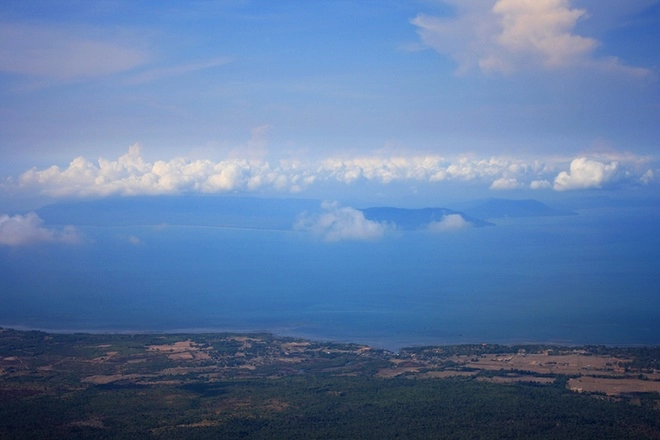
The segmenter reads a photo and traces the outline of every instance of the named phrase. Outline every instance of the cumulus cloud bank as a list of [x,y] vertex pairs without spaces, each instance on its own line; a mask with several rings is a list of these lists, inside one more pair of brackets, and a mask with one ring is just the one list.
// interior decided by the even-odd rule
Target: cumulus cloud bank
[[343,240],[374,240],[382,237],[391,227],[386,224],[368,220],[361,211],[350,207],[343,207],[335,202],[324,202],[322,205],[322,213],[315,215],[304,214],[300,216],[294,228],[298,230],[309,231],[323,238],[324,240],[333,242]]
[[284,166],[279,169],[272,169],[268,162],[239,159],[226,160],[217,163],[207,160],[196,160],[192,161],[182,158],[177,158],[167,161],[146,162],[141,156],[139,145],[132,145],[127,153],[113,161],[99,158],[97,165],[82,157],[77,157],[64,170],[56,165],[44,170],[31,169],[19,177],[18,186],[41,188],[41,193],[52,196],[92,196],[154,194],[168,194],[190,191],[206,193],[253,190],[266,186],[295,191],[297,184],[307,184],[307,177],[304,173],[296,174],[295,167]]
[[594,39],[575,34],[574,29],[579,21],[588,17],[587,10],[571,7],[571,0],[546,0],[540,1],[518,0],[451,0],[446,2],[457,8],[457,16],[451,18],[437,17],[421,14],[411,21],[416,27],[423,43],[440,53],[451,56],[459,64],[458,73],[464,73],[474,68],[487,72],[501,72],[508,73],[531,66],[547,69],[578,67],[592,67],[607,70],[621,71],[630,74],[640,76],[650,73],[648,69],[627,66],[615,57],[596,58],[593,53],[600,43]]
[[363,156],[351,158],[330,157],[319,161],[283,160],[272,162],[259,158],[253,159],[230,158],[217,162],[206,160],[190,160],[182,157],[150,163],[143,159],[138,145],[132,145],[127,153],[114,160],[101,158],[95,163],[83,157],[77,157],[65,168],[54,166],[41,170],[34,168],[25,172],[8,184],[11,189],[55,197],[101,197],[113,195],[143,195],[271,191],[300,192],[311,186],[328,182],[338,182],[348,185],[369,181],[385,185],[395,182],[416,182],[434,184],[445,182],[475,182],[495,190],[512,190],[526,188],[540,190],[551,188],[560,191],[566,190],[610,187],[615,184],[648,184],[654,180],[654,172],[649,165],[650,159],[631,155],[613,158],[609,156],[582,157],[574,159],[549,158],[528,160],[503,157],[482,158],[471,156],[448,158],[435,155],[420,155],[385,157],[379,156]]
[[66,227],[62,230],[56,230],[44,227],[42,219],[36,213],[32,212],[25,215],[17,215],[13,216],[5,215],[0,215],[0,245],[10,246],[14,247],[44,242],[57,242],[71,244],[81,242],[81,235],[72,227]]

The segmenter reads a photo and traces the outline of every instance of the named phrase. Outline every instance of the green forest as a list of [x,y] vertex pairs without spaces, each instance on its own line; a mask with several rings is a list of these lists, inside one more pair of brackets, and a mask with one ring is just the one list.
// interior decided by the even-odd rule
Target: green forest
[[[487,381],[494,376],[511,376],[501,371],[488,371],[476,375],[429,378],[408,373],[384,379],[375,373],[406,356],[418,357],[433,352],[476,354],[478,347],[416,348],[396,354],[348,344],[326,344],[262,335],[50,335],[38,332],[19,332],[6,329],[0,332],[0,439],[215,439],[220,438],[279,439],[660,439],[660,413],[657,393],[644,393],[623,397],[573,392],[565,386],[570,377],[558,374],[550,384],[521,381],[502,384]],[[647,367],[658,350],[651,349],[640,352]],[[505,352],[503,346],[481,351]],[[517,351],[534,349],[516,347]],[[601,354],[586,353],[593,358]]]

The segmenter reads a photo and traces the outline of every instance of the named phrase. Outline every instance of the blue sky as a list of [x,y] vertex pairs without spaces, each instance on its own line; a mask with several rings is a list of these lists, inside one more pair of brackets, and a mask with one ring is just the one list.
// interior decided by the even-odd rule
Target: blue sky
[[[0,323],[41,328],[176,328],[228,326],[263,328],[328,327],[318,338],[368,337],[367,326],[389,337],[400,331],[415,341],[447,341],[447,335],[472,334],[476,343],[492,337],[600,343],[657,343],[660,170],[660,0],[319,0],[235,1],[34,0],[0,2],[0,292],[4,293]],[[497,226],[480,228],[470,220],[469,203],[488,198],[535,200],[580,214],[542,218],[490,218]],[[365,214],[364,207],[444,208],[413,232]]]
[[0,7],[0,142],[3,212],[58,199],[118,195],[217,193],[275,194],[342,199],[361,192],[384,198],[390,193],[403,197],[421,192],[457,196],[535,193],[539,196],[576,191],[657,191],[660,100],[659,76],[660,2],[655,0],[589,0],[347,1],[167,1],[156,4],[120,0],[91,2],[75,1],[4,2]]

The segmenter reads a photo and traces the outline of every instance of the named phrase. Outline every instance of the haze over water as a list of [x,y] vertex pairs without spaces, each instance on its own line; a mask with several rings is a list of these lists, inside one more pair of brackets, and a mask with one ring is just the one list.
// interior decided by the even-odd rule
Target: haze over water
[[39,250],[15,249],[1,251],[3,306],[0,310],[0,325],[64,331],[124,332],[129,331],[262,331],[327,340],[361,342],[388,348],[422,344],[551,342],[569,344],[660,344],[660,296],[660,241],[659,208],[585,210],[576,216],[498,220],[496,227],[470,228],[448,232],[400,231],[374,241],[324,242],[309,232],[186,226],[94,227],[80,228],[94,246],[46,246]]
[[[42,329],[106,331],[254,330],[395,347],[414,344],[477,342],[540,342],[628,344],[659,343],[660,104],[660,0],[644,0],[224,1],[108,2],[35,0],[0,2],[0,325]],[[464,211],[462,202],[500,199],[500,212]],[[400,208],[433,208],[413,213]]]

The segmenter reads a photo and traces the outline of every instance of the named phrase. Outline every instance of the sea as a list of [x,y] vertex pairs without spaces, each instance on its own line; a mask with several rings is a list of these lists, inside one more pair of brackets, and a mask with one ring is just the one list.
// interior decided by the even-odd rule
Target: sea
[[0,327],[66,332],[142,333],[147,332],[262,332],[327,341],[360,343],[395,351],[405,346],[486,343],[512,344],[545,343],[573,345],[660,345],[660,207],[584,209],[571,216],[496,219],[496,226],[443,231],[398,231],[375,240],[329,241],[307,231],[250,229],[190,225],[78,226],[84,241],[73,245],[54,243],[0,249]]

